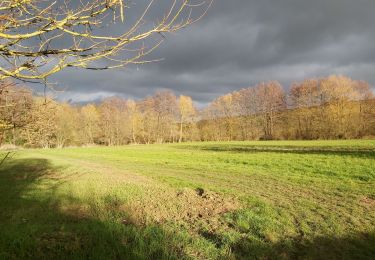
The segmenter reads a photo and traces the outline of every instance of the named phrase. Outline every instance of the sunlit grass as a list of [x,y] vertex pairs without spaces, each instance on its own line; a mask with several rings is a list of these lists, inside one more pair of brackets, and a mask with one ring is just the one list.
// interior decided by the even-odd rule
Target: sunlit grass
[[[374,254],[375,206],[375,141],[307,141],[200,143],[114,147],[73,148],[56,150],[22,150],[0,170],[0,187],[2,191],[0,222],[1,220],[0,258],[41,257],[60,257],[81,258],[89,255],[98,258],[220,258],[224,257],[319,258],[371,258]],[[196,189],[203,190],[203,196],[196,193]]]

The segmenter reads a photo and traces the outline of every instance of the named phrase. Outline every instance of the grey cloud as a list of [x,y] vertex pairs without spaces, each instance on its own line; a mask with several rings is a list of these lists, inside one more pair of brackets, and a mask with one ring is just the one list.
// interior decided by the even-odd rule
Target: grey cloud
[[[62,100],[74,95],[77,100],[87,100],[108,95],[117,95],[138,99],[150,95],[161,89],[170,89],[179,94],[191,95],[196,101],[203,104],[224,93],[252,85],[260,81],[279,80],[287,87],[292,81],[310,77],[318,77],[336,73],[345,74],[354,78],[366,80],[374,87],[375,49],[373,45],[375,38],[375,15],[375,1],[371,0],[237,0],[216,0],[208,15],[198,23],[173,35],[168,35],[162,47],[153,53],[149,58],[164,58],[163,61],[137,67],[133,66],[122,70],[99,72],[68,70],[58,74],[51,80],[59,82],[60,88],[67,89],[61,96]],[[158,10],[154,8],[151,16],[158,16]]]

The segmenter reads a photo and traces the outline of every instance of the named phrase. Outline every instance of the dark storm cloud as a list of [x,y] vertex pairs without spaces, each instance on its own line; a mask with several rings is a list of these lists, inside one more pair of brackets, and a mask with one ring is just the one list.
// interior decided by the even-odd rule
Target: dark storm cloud
[[[139,99],[162,89],[170,89],[179,94],[191,95],[197,102],[204,103],[224,93],[254,84],[260,81],[279,80],[287,87],[292,81],[310,77],[318,77],[333,74],[344,74],[357,79],[367,80],[373,87],[375,83],[375,29],[375,0],[243,0],[216,0],[208,15],[198,23],[173,35],[168,35],[164,45],[148,58],[164,58],[164,60],[156,63],[112,71],[100,72],[92,72],[72,70],[65,71],[54,77],[53,81],[59,82],[59,87],[65,89],[60,98],[78,101],[92,100],[112,95],[118,95]],[[153,8],[152,15],[157,16],[159,11]]]

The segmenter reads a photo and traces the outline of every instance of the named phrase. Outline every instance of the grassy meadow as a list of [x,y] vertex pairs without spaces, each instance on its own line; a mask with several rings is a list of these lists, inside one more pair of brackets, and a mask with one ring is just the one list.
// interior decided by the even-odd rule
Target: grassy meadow
[[120,147],[104,147],[25,150],[18,151],[0,167],[0,259],[197,259],[373,259],[375,255],[375,140],[350,141],[297,141],[206,143],[194,143],[155,145],[139,145]]

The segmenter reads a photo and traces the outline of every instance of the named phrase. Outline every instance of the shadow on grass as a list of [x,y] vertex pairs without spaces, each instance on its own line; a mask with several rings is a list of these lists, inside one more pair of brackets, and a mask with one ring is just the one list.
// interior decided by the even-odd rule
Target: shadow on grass
[[42,159],[9,160],[0,170],[0,188],[1,192],[0,207],[0,259],[83,259],[87,258],[102,259],[175,259],[184,257],[180,248],[174,247],[172,234],[168,233],[159,226],[138,227],[109,221],[104,221],[89,215],[70,214],[62,211],[59,203],[61,199],[55,190],[72,176],[57,176],[60,169],[52,166],[48,160]]
[[290,154],[323,155],[327,155],[348,156],[353,157],[375,159],[375,150],[371,149],[365,149],[361,148],[357,149],[339,148],[319,147],[305,147],[283,146],[252,146],[220,145],[202,145],[200,146],[176,146],[176,148],[208,151],[219,152],[226,152],[249,153],[275,153]]
[[232,248],[236,259],[320,259],[374,259],[375,251],[374,245],[375,241],[375,232],[370,233],[359,233],[343,237],[317,237],[312,240],[300,239],[284,241],[277,243],[266,243],[262,241],[241,239]]
[[[70,176],[65,175],[59,176],[61,169],[52,165],[48,160],[42,159],[11,160],[0,169],[0,188],[1,192],[0,209],[0,259],[85,259],[89,258],[100,259],[176,259],[189,258],[184,251],[184,247],[189,242],[180,237],[177,231],[173,233],[164,229],[162,225],[138,226],[101,219],[92,215],[82,214],[70,214],[60,208],[61,199],[76,204],[75,197],[62,198],[57,192],[58,187],[74,178],[74,174]],[[313,259],[343,259],[348,258],[364,259],[373,257],[375,237],[374,233],[354,235],[346,238],[325,237],[317,238],[312,241],[304,240],[287,240],[281,243],[273,243],[260,240],[244,238],[234,243],[230,243],[215,233],[204,232],[196,234],[212,243],[215,247],[219,249],[229,245],[232,258],[245,259],[277,259],[281,258],[290,259],[306,258]],[[116,215],[115,209],[109,213]]]

